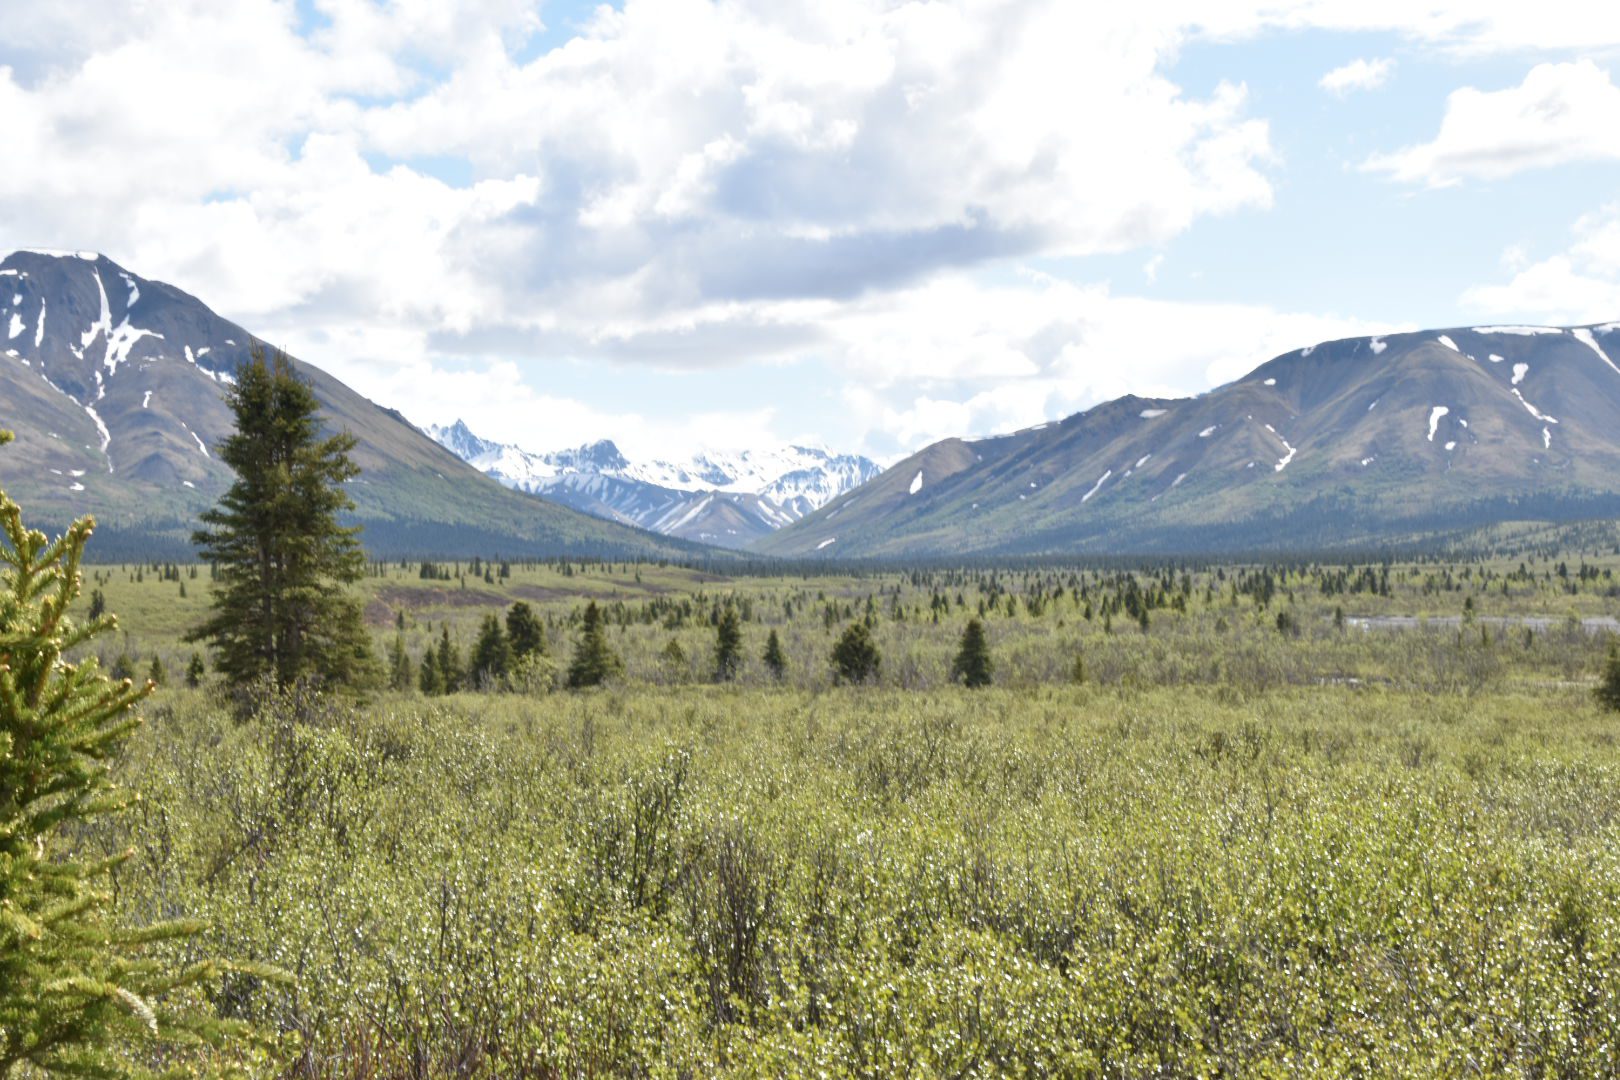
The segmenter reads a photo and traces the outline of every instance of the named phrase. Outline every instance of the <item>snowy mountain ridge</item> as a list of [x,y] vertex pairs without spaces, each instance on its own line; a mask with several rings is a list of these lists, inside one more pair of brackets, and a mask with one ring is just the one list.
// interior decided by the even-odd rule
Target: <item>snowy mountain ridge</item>
[[879,464],[859,455],[839,454],[822,447],[795,445],[735,451],[706,449],[685,460],[630,461],[610,439],[541,454],[481,438],[461,420],[449,425],[431,425],[424,429],[429,436],[479,470],[513,488],[548,497],[578,509],[668,535],[737,547],[793,522],[881,472]]

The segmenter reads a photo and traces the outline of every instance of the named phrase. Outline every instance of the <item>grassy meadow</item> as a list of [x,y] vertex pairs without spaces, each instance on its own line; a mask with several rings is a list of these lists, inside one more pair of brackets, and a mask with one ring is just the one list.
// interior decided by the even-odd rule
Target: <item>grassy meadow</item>
[[[1611,635],[1582,621],[1620,616],[1620,555],[1595,544],[1586,550],[1529,548],[1478,560],[1345,565],[935,568],[730,575],[660,564],[378,564],[361,586],[380,656],[402,639],[413,665],[447,633],[465,657],[484,616],[527,601],[545,623],[550,657],[534,679],[440,696],[381,689],[357,701],[288,694],[243,719],[214,684],[181,685],[192,649],[178,638],[207,608],[208,568],[99,565],[85,574],[124,629],[98,643],[104,662],[167,672],[117,773],[142,798],[134,811],[81,837],[86,847],[138,852],[117,874],[117,906],[131,923],[196,914],[211,928],[187,949],[272,963],[294,977],[290,988],[241,977],[225,983],[214,1007],[283,1034],[286,1073],[295,1077],[824,1076],[1604,1076],[1620,1072],[1620,721],[1591,695]],[[559,689],[586,600],[598,602],[625,672],[600,690]],[[827,659],[835,637],[853,620],[869,622],[883,662],[872,684],[837,686]],[[947,675],[964,624],[982,616],[995,662],[995,686],[970,692]],[[728,603],[741,612],[746,662],[733,682],[712,681],[716,621]],[[771,629],[788,657],[779,681],[760,660]],[[1357,618],[1418,616],[1409,630],[1360,629]]]

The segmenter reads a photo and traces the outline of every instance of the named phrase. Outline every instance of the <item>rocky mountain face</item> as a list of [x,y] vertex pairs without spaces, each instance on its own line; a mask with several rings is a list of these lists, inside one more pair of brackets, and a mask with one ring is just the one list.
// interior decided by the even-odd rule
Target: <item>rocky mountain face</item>
[[788,556],[865,557],[1111,552],[1307,551],[1379,544],[1509,520],[1561,520],[1620,515],[1620,323],[1572,328],[1487,326],[1334,341],[1280,355],[1236,382],[1188,399],[1122,398],[1049,424],[982,440],[949,439],[926,448],[875,479],[755,544],[759,552]]
[[737,549],[801,518],[879,474],[881,468],[867,458],[810,447],[793,446],[728,453],[709,451],[681,461],[629,461],[613,442],[604,440],[561,451],[537,453],[479,438],[462,422],[427,428],[428,434],[473,466],[510,487],[540,495],[582,511],[665,535]]
[[[145,279],[96,254],[17,251],[0,260],[0,425],[16,432],[16,442],[0,451],[0,485],[24,506],[30,521],[57,528],[83,513],[94,512],[100,525],[94,551],[103,557],[185,557],[196,513],[214,502],[233,478],[214,450],[235,428],[223,395],[256,339],[178,288]],[[329,428],[351,431],[360,441],[353,456],[363,471],[351,489],[370,549],[376,554],[563,554],[689,556],[700,549],[509,490],[483,476],[422,434],[395,411],[376,405],[314,365],[296,364],[321,400]]]

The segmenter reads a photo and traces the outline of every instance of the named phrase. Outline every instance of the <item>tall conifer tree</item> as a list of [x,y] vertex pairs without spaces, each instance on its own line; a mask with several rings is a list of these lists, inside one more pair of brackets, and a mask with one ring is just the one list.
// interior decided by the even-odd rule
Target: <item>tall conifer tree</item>
[[961,681],[967,688],[979,688],[991,685],[993,668],[983,624],[978,618],[970,619],[964,630],[958,651],[951,669],[952,678]]
[[1596,696],[1601,706],[1612,711],[1620,711],[1620,644],[1611,644],[1606,662],[1596,692]]
[[734,605],[727,604],[721,614],[716,627],[715,678],[716,682],[731,681],[736,675],[742,661],[740,618]]
[[512,663],[512,649],[499,617],[492,613],[485,616],[473,652],[470,668],[470,675],[474,686],[480,688],[491,687],[500,683],[509,673]]
[[585,609],[580,635],[567,674],[567,687],[574,689],[601,685],[608,678],[622,671],[623,662],[611,648],[606,639],[603,619],[595,601],[590,601]]
[[514,660],[520,661],[531,655],[544,655],[546,651],[545,629],[533,609],[526,601],[513,602],[507,613],[506,622],[507,635]]
[[784,677],[787,665],[787,658],[781,645],[777,631],[773,628],[769,634],[763,656],[763,662],[773,678],[780,680]]
[[342,587],[361,578],[366,564],[356,528],[339,525],[338,514],[354,506],[343,485],[361,471],[348,456],[357,440],[347,433],[321,438],[318,400],[284,354],[256,345],[227,396],[238,428],[218,449],[238,477],[216,507],[201,515],[206,527],[193,534],[203,558],[218,567],[212,617],[187,636],[188,641],[207,641],[214,648],[216,669],[234,686],[265,678],[284,686],[308,678],[335,685],[362,685],[375,678],[375,663],[358,601]]

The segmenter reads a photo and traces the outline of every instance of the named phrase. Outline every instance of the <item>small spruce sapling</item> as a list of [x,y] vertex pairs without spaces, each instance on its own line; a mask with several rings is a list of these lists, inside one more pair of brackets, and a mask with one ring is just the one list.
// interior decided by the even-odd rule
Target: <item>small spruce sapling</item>
[[777,631],[773,628],[769,633],[764,653],[762,658],[766,668],[773,678],[779,681],[785,676],[787,665],[787,659],[780,642]]
[[[154,687],[106,677],[95,659],[67,660],[71,651],[114,627],[110,615],[75,624],[68,613],[81,588],[80,565],[94,522],[84,517],[54,541],[23,526],[20,508],[0,491],[0,1075],[145,1076],[154,1061],[165,1060],[165,1074],[192,1074],[189,1047],[205,1046],[232,1056],[256,1052],[251,1029],[192,1006],[199,989],[217,979],[228,966],[206,960],[182,966],[165,956],[161,945],[194,940],[201,925],[183,920],[127,929],[111,919],[111,879],[134,850],[93,858],[83,836],[88,823],[125,810],[133,799],[114,785],[108,771],[138,722],[133,710]],[[237,967],[261,978],[280,978],[268,969]]]
[[734,605],[727,604],[722,611],[716,627],[715,668],[714,678],[716,682],[725,682],[734,679],[740,667],[742,658],[740,618]]
[[871,637],[870,630],[864,621],[856,621],[848,626],[835,644],[831,656],[831,662],[839,682],[862,683],[875,677],[881,665],[881,656]]
[[607,643],[603,618],[596,602],[592,601],[587,604],[583,617],[581,631],[566,677],[567,686],[572,689],[598,686],[623,671],[623,662]]
[[1608,654],[1596,693],[1597,700],[1604,709],[1611,711],[1620,711],[1620,643],[1615,643],[1610,646]]
[[962,635],[959,649],[952,664],[951,676],[968,688],[978,688],[989,686],[992,681],[993,665],[982,621],[975,618],[968,622]]

